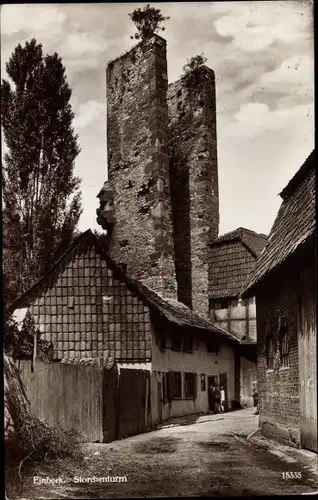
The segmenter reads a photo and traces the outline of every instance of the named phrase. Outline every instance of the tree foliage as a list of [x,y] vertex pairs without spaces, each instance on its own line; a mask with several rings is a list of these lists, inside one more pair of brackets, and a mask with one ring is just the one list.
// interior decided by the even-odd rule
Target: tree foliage
[[137,8],[132,12],[128,14],[130,18],[134,23],[137,29],[137,32],[130,36],[131,39],[135,39],[144,41],[150,39],[154,34],[165,30],[165,27],[160,26],[162,23],[170,18],[169,16],[163,16],[160,9],[155,9],[148,4],[142,8]]
[[186,75],[195,70],[199,68],[200,66],[204,65],[207,60],[203,53],[201,53],[188,59],[187,62],[183,67],[183,71],[185,75]]
[[23,47],[19,44],[15,49],[6,65],[9,80],[2,80],[1,89],[1,121],[7,151],[4,156],[3,182],[4,281],[5,301],[11,301],[26,289],[48,269],[65,250],[72,240],[81,212],[80,178],[74,176],[74,162],[79,152],[78,139],[72,127],[72,121],[74,117],[70,103],[71,93],[61,58],[56,54],[43,56],[42,46],[33,39]]
[[49,342],[40,338],[40,332],[36,327],[34,318],[28,310],[20,326],[17,321],[10,316],[5,315],[3,344],[5,353],[14,359],[32,359],[33,355],[34,343],[35,334],[38,338],[37,345],[37,358],[45,361],[52,360],[53,354],[53,345]]

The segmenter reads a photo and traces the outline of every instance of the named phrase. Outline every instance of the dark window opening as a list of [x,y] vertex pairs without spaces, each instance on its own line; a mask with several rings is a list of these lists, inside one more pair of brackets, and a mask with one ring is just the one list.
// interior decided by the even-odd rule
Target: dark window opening
[[180,111],[182,108],[182,103],[183,105],[182,101],[179,101],[177,105],[177,109]]
[[144,204],[146,205],[142,205],[139,210],[139,213],[144,214],[145,214],[149,213],[150,209],[150,204]]
[[181,351],[182,347],[182,338],[180,334],[180,332],[173,332],[171,338],[171,349],[174,350]]
[[204,100],[200,100],[199,103],[202,108],[204,105]]
[[273,369],[274,363],[274,341],[273,336],[272,334],[268,334],[266,340],[266,352],[267,368],[269,369]]
[[196,398],[196,374],[194,373],[185,373],[184,376],[184,392],[185,398]]
[[208,337],[206,340],[206,342],[207,352],[211,353],[215,353],[218,354],[219,350],[219,346],[215,339],[212,337]]
[[214,310],[227,309],[229,306],[230,308],[230,299],[226,298],[222,298],[224,299],[210,299],[209,303],[210,309],[210,310]]
[[169,400],[182,397],[181,380],[181,372],[174,372],[172,371],[167,374],[168,378],[167,389],[167,396]]
[[182,90],[180,90],[182,89],[178,90],[177,95],[177,97],[180,97],[182,94]]
[[188,352],[192,352],[193,350],[193,341],[191,332],[185,331],[183,334],[183,350]]
[[120,246],[121,248],[126,247],[129,243],[130,242],[126,239],[121,241],[120,242]]

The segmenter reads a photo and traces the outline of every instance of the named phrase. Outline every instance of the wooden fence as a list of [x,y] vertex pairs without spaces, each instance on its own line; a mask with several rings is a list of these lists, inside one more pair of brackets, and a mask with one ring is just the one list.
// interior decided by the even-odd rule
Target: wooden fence
[[122,369],[119,373],[115,364],[110,370],[96,365],[77,364],[35,362],[32,372],[32,361],[17,361],[30,403],[32,411],[50,425],[60,424],[63,428],[75,429],[90,442],[108,442],[145,431],[150,421],[150,372],[142,370]]

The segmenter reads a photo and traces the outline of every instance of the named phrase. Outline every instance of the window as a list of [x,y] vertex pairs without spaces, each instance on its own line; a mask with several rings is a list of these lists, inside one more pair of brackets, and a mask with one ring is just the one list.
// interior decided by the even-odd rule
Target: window
[[164,403],[167,403],[168,399],[167,388],[167,373],[163,373],[162,376],[162,398]]
[[182,337],[179,331],[175,332],[172,332],[171,339],[171,349],[174,350],[180,351],[182,348]]
[[187,331],[186,330],[183,334],[183,350],[188,352],[192,352],[193,348],[193,342],[191,332]]
[[266,338],[266,348],[267,368],[269,369],[273,369],[274,359],[274,347],[273,336],[272,334],[268,334]]
[[284,317],[280,321],[279,335],[280,339],[280,356],[281,362],[283,367],[289,367],[289,337],[288,332],[287,321]]
[[209,304],[210,310],[215,310],[226,309],[231,306],[230,305],[231,301],[229,299],[225,298],[226,299],[211,299],[209,300]]
[[177,398],[181,398],[182,397],[181,386],[181,372],[175,372],[171,371],[167,373],[167,399],[170,400]]
[[206,391],[206,378],[205,374],[201,374],[201,391]]
[[216,353],[217,355],[219,351],[219,347],[217,341],[212,337],[207,337],[206,342],[207,352],[212,353]]
[[194,373],[185,373],[184,376],[184,394],[185,398],[195,398],[196,396],[196,374]]

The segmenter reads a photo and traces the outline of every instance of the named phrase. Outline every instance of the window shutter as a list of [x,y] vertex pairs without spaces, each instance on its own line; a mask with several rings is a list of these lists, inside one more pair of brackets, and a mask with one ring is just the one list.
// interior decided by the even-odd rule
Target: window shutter
[[197,395],[197,373],[194,373],[194,399],[196,399]]
[[169,371],[167,374],[167,394],[168,400],[172,400],[174,396],[175,390],[175,384],[174,373],[173,371]]

